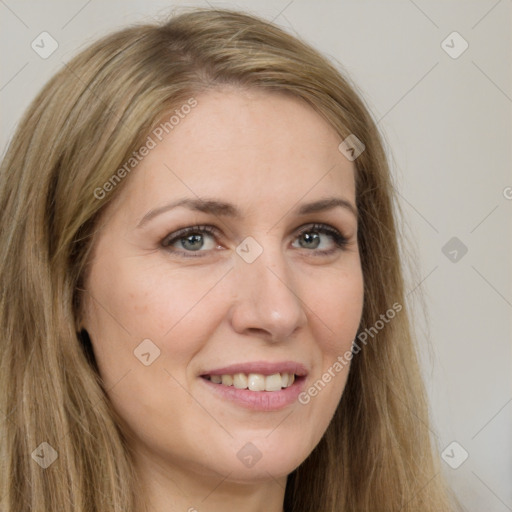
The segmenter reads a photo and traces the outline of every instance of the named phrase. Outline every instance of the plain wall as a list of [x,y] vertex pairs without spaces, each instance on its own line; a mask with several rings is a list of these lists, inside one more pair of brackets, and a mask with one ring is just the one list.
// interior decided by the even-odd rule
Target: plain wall
[[[270,19],[297,34],[329,56],[358,85],[389,145],[392,167],[406,223],[405,234],[412,242],[416,273],[409,276],[408,290],[417,310],[416,323],[425,377],[431,400],[434,434],[441,452],[454,441],[443,457],[455,467],[467,452],[469,457],[456,470],[443,460],[443,471],[468,512],[504,512],[512,510],[512,321],[512,70],[512,0],[458,1],[431,0],[371,1],[249,0],[233,2],[209,2],[214,6],[237,7]],[[0,143],[3,152],[22,114],[41,86],[82,47],[115,28],[163,16],[174,6],[207,6],[206,2],[84,0],[40,2],[6,0],[0,3],[1,52],[0,99],[1,116]],[[45,30],[59,43],[55,52],[44,60],[30,46]],[[418,294],[424,294],[429,317],[424,316]],[[457,55],[466,43],[470,46],[461,55]]]

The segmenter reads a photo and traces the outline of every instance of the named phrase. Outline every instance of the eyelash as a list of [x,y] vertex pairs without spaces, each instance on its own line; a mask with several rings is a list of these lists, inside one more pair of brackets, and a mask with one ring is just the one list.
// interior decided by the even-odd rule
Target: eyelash
[[[161,245],[170,252],[180,254],[186,257],[203,257],[206,255],[198,253],[204,252],[208,253],[210,251],[181,251],[169,247],[176,242],[186,238],[188,236],[194,234],[205,233],[215,237],[219,235],[218,229],[212,226],[204,225],[198,225],[181,229],[168,235],[161,241]],[[316,252],[326,256],[331,254],[338,250],[342,250],[348,245],[348,239],[344,236],[336,229],[328,225],[320,223],[316,223],[305,226],[298,232],[297,237],[298,238],[306,233],[314,232],[329,235],[333,240],[336,246],[335,248],[327,250],[313,250],[309,252]]]

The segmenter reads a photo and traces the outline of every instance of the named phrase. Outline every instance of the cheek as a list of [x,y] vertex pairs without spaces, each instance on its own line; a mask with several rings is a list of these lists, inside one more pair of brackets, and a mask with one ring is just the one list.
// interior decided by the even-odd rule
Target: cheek
[[350,368],[352,343],[356,336],[362,314],[364,291],[363,279],[360,267],[354,267],[353,272],[339,272],[322,282],[321,293],[310,294],[309,299],[311,303],[311,326],[314,326],[314,337],[321,356],[314,367],[303,396],[302,404],[311,406],[319,420],[319,426],[326,428],[328,421],[334,412],[343,392]]
[[[215,293],[214,285],[226,271],[192,272],[186,269],[173,270],[163,265],[147,264],[135,258],[120,259],[115,269],[106,258],[91,272],[88,287],[91,292],[89,323],[86,327],[90,332],[99,369],[109,396],[114,406],[131,427],[135,429],[141,437],[149,439],[154,435],[163,439],[171,432],[180,432],[186,428],[187,414],[169,418],[169,410],[193,411],[197,406],[183,387],[188,379],[187,371],[194,356],[205,344],[218,322],[221,303]],[[148,352],[151,363],[147,366],[137,356]],[[145,419],[152,417],[150,426]]]
[[93,275],[91,286],[99,301],[106,305],[111,317],[135,338],[143,338],[151,335],[158,339],[163,338],[201,303],[202,299],[212,287],[217,279],[218,271],[192,272],[186,268],[174,269],[164,264],[154,264],[132,257],[120,262],[115,268],[106,261]]
[[318,285],[318,292],[310,293],[305,301],[311,310],[312,319],[311,324],[321,331],[316,336],[325,359],[332,364],[337,357],[349,348],[357,332],[362,314],[364,290],[361,268],[356,265],[352,271],[338,272],[332,275],[326,275]]
[[173,269],[163,264],[151,264],[134,257],[118,258],[115,263],[107,257],[92,270],[87,287],[89,294],[89,322],[87,327],[92,337],[98,366],[106,380],[115,381],[125,372],[141,364],[133,355],[143,340],[151,340],[160,352],[158,365],[172,361],[172,367],[185,369],[194,353],[199,350],[207,332],[211,331],[216,321],[216,315],[220,302],[209,300],[215,284],[225,271],[219,270],[192,273],[187,268]]

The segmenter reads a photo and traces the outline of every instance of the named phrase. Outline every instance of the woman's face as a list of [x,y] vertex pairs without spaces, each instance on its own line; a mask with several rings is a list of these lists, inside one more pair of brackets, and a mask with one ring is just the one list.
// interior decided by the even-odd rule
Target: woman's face
[[[354,165],[337,150],[341,139],[317,113],[300,100],[269,92],[222,89],[196,96],[197,104],[161,141],[152,136],[156,144],[126,179],[126,186],[105,214],[97,235],[86,283],[84,326],[90,334],[96,359],[109,398],[129,430],[135,452],[142,464],[154,464],[170,474],[228,475],[228,480],[245,482],[284,477],[299,465],[321,439],[334,413],[346,382],[349,366],[332,370],[354,340],[362,313],[363,281],[357,242]],[[316,383],[317,392],[307,392]]]

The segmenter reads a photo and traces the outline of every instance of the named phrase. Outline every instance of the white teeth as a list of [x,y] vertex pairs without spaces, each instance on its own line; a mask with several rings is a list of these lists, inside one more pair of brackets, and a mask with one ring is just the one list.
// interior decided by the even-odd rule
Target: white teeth
[[248,384],[248,376],[242,373],[238,373],[233,376],[233,384],[235,388],[240,389],[246,389]]
[[279,391],[284,383],[287,387],[288,380],[288,376],[289,375],[285,374],[281,375],[280,373],[268,376],[265,379],[265,391]]
[[248,388],[252,391],[264,391],[265,389],[265,376],[264,376],[260,374],[249,374],[248,379]]
[[230,375],[222,375],[221,380],[223,385],[230,386],[234,385],[233,384],[233,377]]
[[240,373],[232,375],[211,375],[209,378],[212,383],[225,385],[226,386],[233,386],[238,389],[248,389],[252,391],[279,391],[292,385],[295,379],[295,375],[292,373],[278,373],[266,376],[262,374],[252,373],[248,374]]

